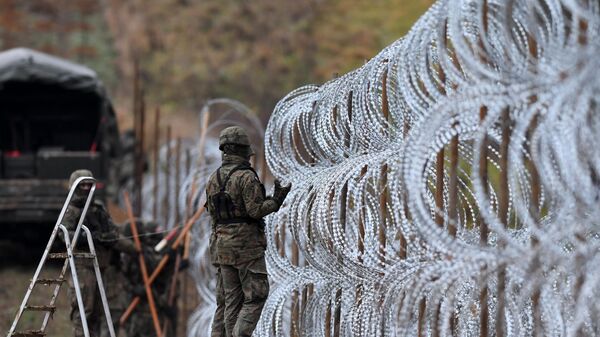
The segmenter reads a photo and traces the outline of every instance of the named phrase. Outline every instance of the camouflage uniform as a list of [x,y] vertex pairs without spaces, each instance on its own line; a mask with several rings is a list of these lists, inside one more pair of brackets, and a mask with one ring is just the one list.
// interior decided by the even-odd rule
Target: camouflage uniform
[[[124,274],[122,263],[111,264],[104,270],[102,275],[104,283],[108,283],[106,290],[107,299],[113,323],[114,330],[117,336],[119,335],[119,320],[121,316],[125,311],[132,299],[125,287],[127,280]],[[106,324],[102,324],[100,337],[109,337],[110,335]]]
[[[128,260],[123,264],[127,265],[125,274],[127,279],[127,292],[141,297],[141,301],[128,321],[125,329],[128,337],[144,337],[156,335],[151,313],[147,299],[138,259],[131,257],[126,257]],[[174,269],[173,259],[170,259],[164,270],[157,277],[152,285],[153,296],[157,311],[161,328],[165,320],[174,311],[168,309],[168,290],[172,276],[169,271]],[[155,252],[153,248],[160,240],[160,236],[142,236],[140,239],[146,265],[149,275],[156,268],[162,258],[161,254]],[[139,234],[148,234],[155,231],[156,225],[152,223],[140,224],[139,222],[138,227]],[[163,335],[174,337],[175,324],[170,321],[168,333],[163,332]]]
[[[110,265],[105,270],[102,275],[105,285],[108,280],[109,286],[106,286],[106,292],[109,308],[113,322],[114,330],[117,336],[119,336],[119,328],[120,330],[119,320],[122,315],[131,301],[132,297],[126,288],[127,278],[125,273],[126,269],[125,261],[129,261],[127,254],[114,255]],[[106,325],[102,323],[101,328],[101,337],[110,337],[109,331]],[[121,234],[120,240],[129,240],[124,237],[124,227],[130,224],[121,225],[117,225],[119,233]],[[129,243],[133,248],[133,242]]]
[[[83,223],[91,232],[101,273],[103,275],[112,264],[120,260],[120,252],[134,253],[135,249],[133,245],[128,244],[119,238],[117,227],[113,224],[107,211],[99,201],[93,200],[89,207]],[[89,333],[91,337],[100,336],[101,328],[105,323],[100,295],[97,286],[93,265],[91,261],[76,259],[76,266]],[[88,192],[77,189],[68,207],[62,222],[69,231],[71,239],[72,238],[87,198]],[[71,295],[71,319],[73,323],[73,333],[75,337],[84,336],[81,319],[72,282],[68,290]],[[92,177],[92,172],[85,170],[77,170],[71,176],[70,180],[71,186],[77,178],[87,176]],[[108,294],[112,291],[112,287],[116,285],[111,278],[102,277]],[[79,246],[87,246],[82,230],[78,242]]]
[[[216,287],[216,300],[217,308],[214,315],[211,330],[211,337],[219,337],[226,336],[224,319],[225,315],[225,294],[223,286],[223,281],[220,268],[217,264]],[[211,243],[213,240],[211,237]]]
[[264,253],[266,246],[263,217],[278,210],[284,198],[266,197],[264,188],[255,172],[251,167],[248,160],[252,153],[246,133],[240,127],[231,127],[222,131],[220,138],[221,151],[228,143],[241,147],[240,154],[223,153],[222,165],[209,179],[206,190],[207,198],[207,207],[212,219],[212,232],[210,245],[211,261],[218,268],[217,281],[217,307],[211,333],[212,337],[228,336],[241,337],[251,336],[258,321],[269,292],[269,288]]

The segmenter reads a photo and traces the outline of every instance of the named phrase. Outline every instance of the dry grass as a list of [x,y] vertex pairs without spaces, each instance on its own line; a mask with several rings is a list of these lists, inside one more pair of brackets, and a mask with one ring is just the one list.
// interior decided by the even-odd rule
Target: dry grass
[[[35,268],[34,264],[30,264],[26,266],[9,266],[1,267],[0,272],[0,334],[5,335],[8,331],[18,308],[25,294],[31,278],[34,274]],[[69,312],[70,308],[67,293],[66,286],[63,286],[59,295],[57,303],[57,310],[49,324],[47,331],[49,336],[65,336],[70,335],[71,328],[70,327]],[[44,313],[40,312],[32,312],[30,313],[25,313],[17,329],[39,329]],[[43,286],[37,286],[32,295],[30,302],[33,305],[41,305],[48,304],[50,299],[50,293],[53,287]],[[46,271],[45,275],[49,277],[58,275],[60,271],[58,267],[52,266]]]
[[[43,249],[37,245],[33,248],[0,241],[0,336],[5,336],[8,332],[18,308],[21,303],[34,272]],[[47,331],[47,336],[71,336],[71,323],[69,317],[70,303],[66,283],[61,289],[57,303],[57,310],[49,324]],[[179,296],[179,336],[185,335],[185,326],[187,318],[198,302],[198,298],[190,279],[188,279],[188,285],[187,294]],[[17,330],[39,329],[43,316],[41,312],[25,313],[19,325]],[[33,305],[45,305],[49,303],[51,291],[55,288],[41,285],[35,288],[29,303]],[[56,278],[60,272],[60,265],[49,266],[42,274],[41,278]],[[187,314],[183,309],[183,298],[187,298],[188,306]],[[188,275],[182,274],[181,280]]]

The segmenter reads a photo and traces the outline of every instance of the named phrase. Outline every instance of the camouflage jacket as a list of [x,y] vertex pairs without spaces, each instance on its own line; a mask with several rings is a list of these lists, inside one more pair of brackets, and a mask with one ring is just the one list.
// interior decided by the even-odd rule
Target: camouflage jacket
[[[144,283],[138,257],[131,254],[131,256],[123,256],[124,274],[127,281],[125,287],[126,292],[132,294],[137,292],[141,292],[140,297],[143,302],[147,301],[146,295],[144,291]],[[164,268],[162,272],[158,274],[151,286],[155,302],[160,307],[165,307],[167,299],[167,291],[169,287],[171,278],[173,274],[174,266],[172,259],[170,259],[168,264]],[[153,246],[142,240],[141,241],[145,264],[149,275],[157,268],[162,258],[161,254],[154,251]],[[145,310],[149,312],[146,304],[141,310]]]
[[[96,250],[98,261],[101,268],[104,268],[111,264],[120,263],[120,252],[132,254],[136,252],[134,245],[126,240],[121,240],[117,226],[112,221],[104,206],[101,202],[94,200],[89,207],[83,223],[90,230]],[[82,212],[84,208],[79,204],[71,202],[68,207],[62,222],[69,232],[71,238],[72,238]],[[77,245],[80,247],[87,247],[82,229]]]
[[[208,181],[206,190],[207,200],[206,206],[212,219],[212,232],[210,245],[211,261],[214,264],[236,265],[248,262],[263,256],[266,245],[263,217],[278,210],[280,205],[274,200],[266,197],[264,187],[252,169],[239,169],[232,173],[229,180],[225,183],[225,177],[235,168],[241,165],[250,166],[247,160],[239,156],[223,154],[222,166],[219,170],[212,174]],[[216,220],[219,217],[211,198],[221,190],[217,173],[221,174],[221,180],[225,185],[225,189],[230,196],[235,208],[233,218],[246,219],[236,223],[218,224]]]

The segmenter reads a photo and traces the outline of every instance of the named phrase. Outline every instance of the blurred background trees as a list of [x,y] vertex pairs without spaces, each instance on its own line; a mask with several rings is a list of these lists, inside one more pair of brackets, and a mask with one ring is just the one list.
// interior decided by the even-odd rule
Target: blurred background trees
[[167,114],[195,112],[208,98],[225,96],[237,99],[258,111],[265,122],[278,99],[291,90],[306,83],[320,83],[356,67],[377,53],[380,49],[402,36],[430,4],[431,0],[258,0],[247,1],[226,0],[0,0],[0,46],[2,50],[19,46],[33,48],[88,65],[99,73],[115,101],[120,114],[129,115],[135,62],[138,64],[149,105],[160,104]]

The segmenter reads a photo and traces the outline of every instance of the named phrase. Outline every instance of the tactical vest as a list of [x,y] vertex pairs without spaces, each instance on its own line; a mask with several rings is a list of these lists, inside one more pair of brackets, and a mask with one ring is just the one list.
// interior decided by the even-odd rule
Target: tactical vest
[[[247,223],[255,223],[261,221],[247,216],[244,217],[236,216],[236,214],[243,213],[235,205],[230,194],[226,189],[227,183],[234,172],[242,170],[248,170],[252,171],[258,180],[258,176],[255,170],[250,166],[246,164],[241,164],[234,167],[223,180],[221,177],[221,167],[216,171],[216,176],[220,191],[209,196],[209,202],[215,211],[216,224]],[[261,183],[263,190],[264,195],[264,187]]]

